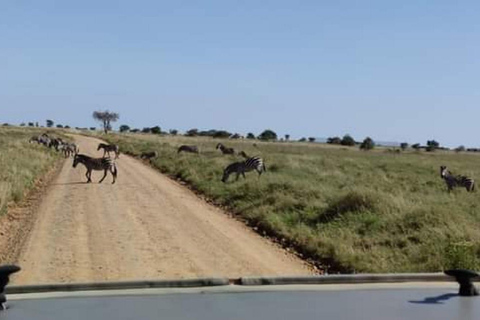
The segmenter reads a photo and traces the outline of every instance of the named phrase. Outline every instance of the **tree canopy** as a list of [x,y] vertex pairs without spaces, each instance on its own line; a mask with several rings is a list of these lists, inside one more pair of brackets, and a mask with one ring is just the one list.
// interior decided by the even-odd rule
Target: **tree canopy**
[[107,110],[103,111],[94,111],[92,115],[92,116],[95,120],[100,122],[102,125],[105,133],[109,133],[107,132],[112,129],[111,124],[112,122],[116,122],[119,118],[120,117],[118,113],[112,112],[111,112]]

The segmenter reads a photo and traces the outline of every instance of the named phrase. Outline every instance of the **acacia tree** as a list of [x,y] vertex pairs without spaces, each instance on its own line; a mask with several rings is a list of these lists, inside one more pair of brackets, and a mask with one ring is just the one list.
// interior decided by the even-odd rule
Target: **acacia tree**
[[105,111],[97,111],[93,112],[93,118],[97,121],[101,122],[105,133],[107,134],[109,130],[113,129],[111,128],[111,122],[116,122],[119,118],[119,114],[107,110]]

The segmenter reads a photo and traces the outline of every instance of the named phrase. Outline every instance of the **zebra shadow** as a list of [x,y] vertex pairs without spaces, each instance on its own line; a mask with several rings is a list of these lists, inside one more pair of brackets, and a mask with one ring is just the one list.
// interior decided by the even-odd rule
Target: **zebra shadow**
[[80,182],[73,182],[61,183],[57,183],[51,184],[54,186],[69,185],[77,185],[88,184],[87,182],[83,182],[79,181]]

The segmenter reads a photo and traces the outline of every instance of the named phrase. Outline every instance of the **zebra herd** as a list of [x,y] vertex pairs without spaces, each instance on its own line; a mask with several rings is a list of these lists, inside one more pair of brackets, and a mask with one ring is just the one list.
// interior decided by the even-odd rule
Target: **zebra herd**
[[[245,172],[256,171],[260,177],[263,172],[266,172],[266,167],[264,161],[261,157],[257,156],[250,157],[243,151],[241,151],[237,154],[242,157],[246,160],[231,163],[224,169],[223,174],[221,181],[225,183],[227,182],[230,175],[232,174],[236,174],[236,181],[238,181],[240,174],[246,179]],[[178,154],[182,152],[194,153],[198,154],[199,150],[197,146],[191,145],[181,145],[177,151]],[[221,151],[222,155],[235,155],[235,149],[227,147],[221,143],[216,144],[216,149]]]
[[59,137],[49,136],[46,132],[38,136],[33,136],[29,139],[29,143],[35,143],[43,145],[58,152],[62,152],[66,159],[71,156],[75,156],[73,155],[79,151],[75,143],[68,142]]

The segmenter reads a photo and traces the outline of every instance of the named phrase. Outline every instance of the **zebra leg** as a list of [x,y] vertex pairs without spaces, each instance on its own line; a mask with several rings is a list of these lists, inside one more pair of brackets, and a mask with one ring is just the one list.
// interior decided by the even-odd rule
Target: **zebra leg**
[[236,177],[236,181],[240,180],[239,179],[240,174],[241,173],[237,172]]
[[242,176],[243,176],[245,180],[246,178],[245,172],[242,172]]
[[117,169],[115,165],[110,168],[113,178],[112,184],[114,184],[116,180],[117,174]]
[[100,182],[101,184],[107,175],[108,169],[107,167],[104,171],[104,175],[100,181],[99,180],[99,184]]
[[88,170],[88,168],[86,173],[87,183],[91,183],[91,170]]

